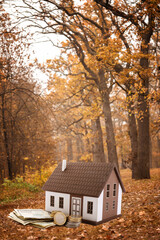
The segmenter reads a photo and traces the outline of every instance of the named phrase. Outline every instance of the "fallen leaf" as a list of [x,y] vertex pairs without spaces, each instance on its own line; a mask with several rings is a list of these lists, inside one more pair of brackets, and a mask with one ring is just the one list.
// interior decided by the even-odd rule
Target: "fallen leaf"
[[103,225],[102,228],[103,231],[108,231],[108,226]]
[[119,219],[120,224],[121,223],[125,222],[124,218],[120,218],[122,219]]
[[112,239],[116,239],[121,236],[123,236],[119,233],[116,233],[112,235],[111,238]]
[[85,238],[85,233],[83,231],[81,234],[77,235],[77,237],[84,238]]
[[100,235],[99,236],[98,234],[97,239],[105,239]]
[[30,236],[26,238],[28,239],[26,240],[32,240],[36,238],[34,236]]
[[139,216],[142,216],[146,214],[145,211],[140,211],[139,214]]

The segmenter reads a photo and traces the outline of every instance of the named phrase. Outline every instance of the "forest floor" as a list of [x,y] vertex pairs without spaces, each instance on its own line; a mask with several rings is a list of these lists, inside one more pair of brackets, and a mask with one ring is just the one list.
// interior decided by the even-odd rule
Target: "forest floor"
[[8,218],[8,214],[16,208],[40,208],[44,209],[44,192],[37,193],[32,197],[1,204],[0,207],[0,240],[61,240],[65,239],[68,240],[72,239],[76,240],[81,239],[104,239],[111,240],[109,239],[144,240],[160,240],[160,169],[151,169],[151,180],[131,180],[131,170],[121,170],[121,175],[126,191],[123,195],[122,212],[122,217],[97,226],[93,226],[85,224],[81,224],[77,229],[71,229],[64,227],[53,227],[46,229],[40,229],[30,226],[24,226],[17,223]]

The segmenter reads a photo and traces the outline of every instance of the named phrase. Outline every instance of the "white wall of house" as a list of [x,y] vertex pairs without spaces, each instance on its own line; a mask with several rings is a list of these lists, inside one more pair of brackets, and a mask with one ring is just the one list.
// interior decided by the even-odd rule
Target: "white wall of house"
[[[48,211],[62,211],[64,214],[69,215],[70,209],[70,194],[67,194],[55,192],[46,191],[45,194],[45,210]],[[64,198],[64,202],[63,209],[61,208],[59,208],[59,199],[60,197]],[[53,196],[54,196],[54,207],[52,206],[50,206],[50,197]]]
[[97,222],[100,221],[102,221],[103,215],[103,202],[104,194],[104,190],[103,190],[100,195],[98,199],[98,205],[97,218]]
[[119,183],[118,192],[118,201],[117,205],[118,203],[117,210],[117,215],[121,214],[121,210],[122,196],[122,189],[120,184]]
[[[98,222],[96,221],[100,221],[102,220],[103,204],[103,190],[102,192],[99,197],[99,198],[92,197],[88,197],[84,196],[83,199],[83,216],[82,216],[84,220],[94,221]],[[87,213],[87,209],[88,201],[91,202],[93,202],[93,213],[91,214]]]

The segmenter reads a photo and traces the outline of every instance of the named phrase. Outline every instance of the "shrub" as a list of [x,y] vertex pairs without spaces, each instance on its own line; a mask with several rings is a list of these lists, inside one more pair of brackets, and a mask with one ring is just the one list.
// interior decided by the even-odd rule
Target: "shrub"
[[18,178],[17,176],[14,180],[4,179],[4,184],[3,182],[2,186],[9,190],[10,189],[25,189],[32,192],[37,192],[39,190],[38,186],[32,184],[27,182],[23,181],[23,178],[18,176]]

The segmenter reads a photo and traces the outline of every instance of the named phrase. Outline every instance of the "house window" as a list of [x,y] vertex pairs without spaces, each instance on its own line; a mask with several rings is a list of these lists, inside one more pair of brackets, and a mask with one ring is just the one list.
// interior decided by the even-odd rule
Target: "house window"
[[113,196],[116,196],[116,184],[114,184],[113,187]]
[[115,199],[113,202],[113,209],[115,209]]
[[110,184],[107,184],[107,188],[106,197],[109,197],[110,188]]
[[107,201],[106,203],[106,211],[108,211],[109,207],[109,203]]
[[59,199],[59,208],[63,208],[64,203],[64,199],[65,198],[61,197]]
[[93,212],[93,202],[88,201],[87,208],[87,212],[88,214],[92,214]]
[[54,196],[50,196],[50,206],[54,207]]

